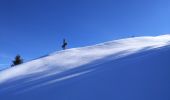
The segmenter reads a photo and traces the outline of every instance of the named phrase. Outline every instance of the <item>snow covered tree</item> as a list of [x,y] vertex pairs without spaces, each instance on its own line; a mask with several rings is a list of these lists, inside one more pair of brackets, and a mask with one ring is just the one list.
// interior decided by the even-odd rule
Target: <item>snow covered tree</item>
[[22,60],[20,55],[18,55],[15,57],[15,61],[14,59],[12,66],[11,64],[12,67],[23,63],[23,58]]

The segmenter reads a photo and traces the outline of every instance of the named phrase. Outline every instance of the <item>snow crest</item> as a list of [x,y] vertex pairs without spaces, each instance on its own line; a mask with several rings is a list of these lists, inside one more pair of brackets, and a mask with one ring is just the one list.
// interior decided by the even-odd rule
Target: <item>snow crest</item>
[[[66,50],[53,53],[45,57],[34,60],[17,66],[0,72],[0,84],[7,82],[12,80],[13,81],[31,76],[35,76],[30,80],[35,80],[48,76],[54,75],[73,69],[89,64],[99,64],[104,62],[108,60],[114,60],[128,55],[133,54],[142,50],[148,50],[162,47],[170,44],[170,35],[168,34],[169,35],[153,36],[147,36],[130,38],[117,40],[112,41],[99,44],[92,46],[83,47],[79,48],[74,48]],[[80,74],[76,74],[74,75],[78,75]],[[69,78],[69,77],[70,76],[66,77]]]

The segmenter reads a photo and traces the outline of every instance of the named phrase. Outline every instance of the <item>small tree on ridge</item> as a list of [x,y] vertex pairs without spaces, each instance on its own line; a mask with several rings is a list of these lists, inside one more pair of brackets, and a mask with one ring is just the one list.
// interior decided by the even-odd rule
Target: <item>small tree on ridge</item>
[[11,64],[12,67],[23,63],[23,60],[20,55],[18,55],[15,57],[15,61],[14,59],[12,66]]

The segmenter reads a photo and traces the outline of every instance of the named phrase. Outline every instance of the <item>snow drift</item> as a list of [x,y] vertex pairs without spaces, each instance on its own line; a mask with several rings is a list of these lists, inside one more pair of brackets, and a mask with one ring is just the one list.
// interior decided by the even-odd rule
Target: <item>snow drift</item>
[[[163,87],[156,83],[154,84],[159,85],[159,89],[142,89],[138,95],[136,89],[140,91],[140,87],[138,82],[141,77],[145,86],[147,86],[146,75],[147,69],[152,68],[152,70],[156,71],[160,68],[166,68],[157,74],[164,73],[169,70],[170,63],[166,60],[170,57],[169,53],[170,49],[169,45],[170,43],[170,35],[163,35],[161,36],[147,36],[131,38],[116,40],[99,44],[92,46],[83,47],[79,48],[74,48],[66,50],[53,53],[46,56],[23,64],[0,72],[0,96],[3,100],[7,100],[11,99],[16,100],[53,100],[59,99],[60,100],[78,100],[102,100],[107,99],[111,100],[115,99],[119,100],[123,100],[127,99],[132,100],[147,100],[154,99],[158,100],[158,98],[154,98],[153,94],[159,94],[160,98],[163,97],[161,93],[144,94],[148,91],[152,92],[156,90],[164,93],[165,100],[170,97],[166,95],[167,91],[166,89],[162,90]],[[137,74],[135,73],[139,78],[130,79],[122,78],[121,73],[123,77],[125,69],[129,71],[128,73],[140,72]],[[125,87],[114,88],[118,85],[118,81],[120,82],[119,86],[121,85]],[[127,74],[126,78],[133,78],[131,74]],[[120,90],[128,92],[129,95],[120,91]],[[161,82],[163,83],[170,82],[170,79],[167,79],[166,82]],[[136,87],[130,86],[136,82]],[[170,89],[170,85],[165,85],[168,89]],[[156,74],[150,70],[150,74]],[[160,78],[152,75],[152,78]],[[141,67],[146,69],[141,69],[141,73],[139,70]],[[151,85],[149,84],[156,81],[152,81],[147,84]],[[139,94],[144,92],[143,96]],[[120,83],[124,81],[128,83]],[[141,87],[144,85],[140,83]],[[131,97],[133,93],[135,96]],[[101,80],[98,79],[101,78]]]

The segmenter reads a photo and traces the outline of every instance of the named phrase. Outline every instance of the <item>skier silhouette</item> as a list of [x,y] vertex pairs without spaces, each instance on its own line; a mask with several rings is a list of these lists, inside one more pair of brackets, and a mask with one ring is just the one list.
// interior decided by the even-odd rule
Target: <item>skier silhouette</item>
[[65,50],[68,43],[67,44],[66,39],[63,39],[63,42],[62,49]]

